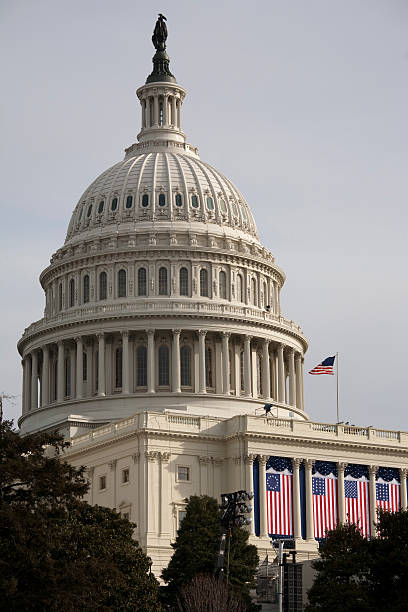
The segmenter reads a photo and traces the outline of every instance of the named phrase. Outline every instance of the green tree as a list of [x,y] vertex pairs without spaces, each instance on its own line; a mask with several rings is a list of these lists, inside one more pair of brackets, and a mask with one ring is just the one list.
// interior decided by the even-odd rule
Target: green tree
[[[219,547],[220,531],[220,511],[217,501],[213,498],[206,496],[190,496],[186,508],[186,515],[181,524],[175,541],[172,545],[175,550],[167,568],[162,571],[162,578],[168,585],[164,591],[165,600],[174,604],[182,587],[190,583],[196,575],[213,575]],[[241,528],[233,528],[230,546],[230,561],[229,582],[235,593],[241,596],[247,604],[246,609],[250,610],[249,588],[254,585],[254,578],[259,561],[256,547],[248,544],[248,532]]]
[[84,475],[84,468],[75,468],[61,458],[66,445],[59,436],[42,433],[21,437],[13,430],[11,422],[2,422],[0,426],[0,602],[0,608],[10,611],[33,611],[124,610],[156,612],[162,609],[157,600],[159,584],[150,572],[150,561],[132,538],[134,525],[110,509],[90,505],[80,500],[89,488]]

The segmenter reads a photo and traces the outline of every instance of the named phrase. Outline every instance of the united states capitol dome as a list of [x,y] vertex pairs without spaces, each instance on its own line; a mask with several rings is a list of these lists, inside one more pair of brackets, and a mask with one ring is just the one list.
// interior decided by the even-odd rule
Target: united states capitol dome
[[279,295],[286,278],[270,251],[260,243],[253,216],[242,194],[226,177],[199,158],[197,148],[187,142],[182,127],[182,106],[186,92],[171,74],[165,41],[168,33],[162,15],[155,26],[153,71],[136,93],[141,106],[141,128],[136,142],[125,149],[124,159],[100,174],[83,193],[72,214],[64,244],[54,253],[39,278],[45,294],[44,317],[27,327],[18,345],[23,365],[23,414],[19,422],[22,432],[56,428],[67,435],[149,410],[161,412],[169,409],[221,417],[252,413],[263,401],[273,402],[276,415],[305,420],[303,389],[303,356],[308,344],[299,326],[282,315]]

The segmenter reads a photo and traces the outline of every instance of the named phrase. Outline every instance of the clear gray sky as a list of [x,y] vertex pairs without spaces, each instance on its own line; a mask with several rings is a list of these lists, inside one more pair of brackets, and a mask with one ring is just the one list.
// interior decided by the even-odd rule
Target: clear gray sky
[[[130,0],[35,0],[3,0],[1,7],[1,224],[1,329],[0,390],[17,395],[21,393],[21,366],[15,343],[26,326],[42,317],[44,298],[37,278],[53,252],[63,244],[71,212],[84,189],[102,171],[122,158],[124,147],[135,142],[141,118],[135,92],[151,70],[151,35],[158,11],[168,16],[168,50],[176,79],[187,89],[183,119],[189,143],[198,145],[201,157],[228,176],[244,194],[254,214],[263,241],[288,276],[282,295],[283,312],[301,325],[311,344],[305,359],[306,371],[328,356],[340,352],[341,419],[357,424],[408,430],[407,234],[408,72],[408,2],[404,0],[273,0],[233,1],[161,0],[160,4]],[[314,420],[335,422],[335,378],[306,376],[306,409]],[[16,406],[5,409],[9,418],[20,414],[20,397]]]

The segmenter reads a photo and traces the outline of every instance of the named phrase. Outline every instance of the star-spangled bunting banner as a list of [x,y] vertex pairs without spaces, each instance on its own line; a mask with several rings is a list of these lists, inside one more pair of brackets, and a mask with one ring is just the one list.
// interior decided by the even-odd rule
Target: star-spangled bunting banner
[[337,478],[335,474],[335,467],[332,468],[331,462],[319,462],[321,468],[323,473],[315,472],[312,478],[313,517],[314,527],[314,537],[319,540],[326,537],[326,532],[335,528],[338,522],[337,497]]
[[325,359],[319,364],[309,371],[309,374],[316,375],[320,375],[325,374],[334,375],[333,367],[336,356],[332,356]]
[[[282,465],[283,471],[279,471],[269,466],[266,475],[266,486],[267,520],[268,534],[276,536],[293,536],[292,496],[293,478],[292,474],[282,460]],[[280,463],[278,459],[275,465]]]

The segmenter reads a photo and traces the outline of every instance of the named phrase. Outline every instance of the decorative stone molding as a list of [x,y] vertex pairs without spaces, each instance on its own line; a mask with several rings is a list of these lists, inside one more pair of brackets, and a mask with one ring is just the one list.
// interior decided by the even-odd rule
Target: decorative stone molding
[[299,469],[301,464],[302,464],[303,460],[304,459],[298,458],[292,458],[292,465],[294,469]]
[[159,456],[159,452],[157,451],[145,451],[145,457],[148,462],[155,462],[158,460]]
[[111,460],[108,464],[109,467],[112,471],[116,469],[117,463],[117,459],[112,459],[114,460]]
[[167,452],[160,452],[160,459],[162,463],[168,463],[170,459],[171,455],[171,453],[166,451]]

